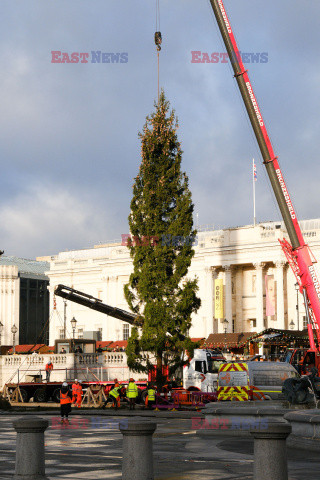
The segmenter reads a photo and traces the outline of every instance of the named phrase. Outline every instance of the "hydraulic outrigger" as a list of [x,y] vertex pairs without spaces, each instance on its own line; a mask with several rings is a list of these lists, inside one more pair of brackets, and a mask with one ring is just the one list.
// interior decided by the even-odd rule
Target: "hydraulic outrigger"
[[[314,266],[316,261],[312,255],[308,246],[304,240],[293,205],[280,168],[277,158],[274,153],[259,106],[254,93],[247,71],[244,67],[238,47],[222,0],[210,0],[211,5],[230,60],[239,89],[247,111],[272,187],[286,227],[291,244],[285,239],[279,241],[300,287],[300,291],[303,295],[308,323],[308,331],[311,350],[319,354],[320,348],[320,286]],[[314,332],[316,334],[317,346],[314,340]]]

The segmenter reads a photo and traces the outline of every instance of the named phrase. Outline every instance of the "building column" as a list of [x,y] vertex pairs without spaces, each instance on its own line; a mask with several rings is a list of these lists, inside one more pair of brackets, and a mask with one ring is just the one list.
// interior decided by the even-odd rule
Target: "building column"
[[256,272],[256,329],[258,333],[264,330],[264,313],[263,290],[263,269],[265,264],[261,262],[259,263],[255,263],[254,265]]
[[285,265],[285,261],[277,261],[276,264],[276,270],[277,292],[277,319],[276,328],[281,329],[285,329],[284,306],[284,279],[283,270]]
[[236,313],[235,332],[242,332],[247,331],[243,316],[243,298],[242,300],[243,292],[243,270],[241,266],[236,270],[235,279],[235,283],[236,305]]
[[205,276],[206,294],[207,303],[208,307],[206,308],[207,313],[204,327],[206,339],[211,333],[214,333],[214,280],[217,275],[215,267],[209,266],[211,267],[205,267],[205,271],[206,277]]
[[[227,327],[227,333],[232,333],[232,318],[233,320],[232,313],[232,287],[231,278],[232,272],[231,265],[223,265],[223,268],[225,272],[225,318],[228,322]],[[224,325],[223,327],[223,333],[224,331]]]

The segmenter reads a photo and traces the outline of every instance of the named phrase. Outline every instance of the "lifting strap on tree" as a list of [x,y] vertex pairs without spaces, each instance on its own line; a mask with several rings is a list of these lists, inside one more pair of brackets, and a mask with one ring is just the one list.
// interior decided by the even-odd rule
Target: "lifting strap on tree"
[[159,102],[159,94],[160,90],[159,83],[159,71],[160,67],[159,62],[159,52],[161,51],[162,37],[160,29],[160,8],[159,1],[161,0],[156,0],[156,31],[154,37],[155,44],[157,49],[158,69],[158,104]]
[[159,31],[155,32],[155,42],[157,49],[157,51],[160,51],[161,50],[162,38],[161,33],[162,32]]

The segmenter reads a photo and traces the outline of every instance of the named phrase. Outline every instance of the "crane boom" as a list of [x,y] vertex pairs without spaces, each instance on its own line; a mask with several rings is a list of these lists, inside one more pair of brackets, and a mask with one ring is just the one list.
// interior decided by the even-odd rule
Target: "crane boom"
[[136,315],[121,309],[104,304],[101,300],[96,298],[92,296],[69,287],[59,284],[55,289],[54,293],[56,295],[79,304],[113,317],[128,323],[132,325],[135,324]]
[[[118,308],[105,304],[99,299],[90,295],[61,284],[60,284],[54,289],[54,294],[61,297],[84,306],[113,317],[117,319],[139,327],[143,322],[143,318],[138,316],[134,314]],[[185,340],[186,336],[177,329],[166,332],[169,336],[177,335],[180,341]]]
[[[300,291],[304,297],[305,304],[308,321],[308,327],[310,346],[313,350],[320,349],[320,286],[314,266],[315,261],[311,254],[308,246],[304,240],[290,196],[276,156],[275,156],[260,109],[251,84],[247,71],[244,67],[238,47],[222,0],[210,0],[211,5],[231,63],[237,83],[257,141],[283,220],[286,227],[291,244],[285,240],[279,240],[286,257],[300,286]],[[317,343],[317,349],[314,340],[314,332],[316,333]]]

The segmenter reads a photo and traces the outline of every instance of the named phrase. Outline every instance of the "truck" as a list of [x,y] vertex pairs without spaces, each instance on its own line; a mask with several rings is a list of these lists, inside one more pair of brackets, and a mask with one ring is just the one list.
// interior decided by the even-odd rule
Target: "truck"
[[213,392],[216,391],[217,385],[217,380],[219,368],[221,364],[225,363],[226,360],[222,353],[218,350],[214,350],[194,349],[194,355],[189,364],[184,367],[183,372],[183,385],[186,390],[193,391]]
[[312,370],[317,364],[317,359],[316,352],[312,351],[308,348],[291,348],[287,350],[285,356],[283,360],[291,365],[296,369],[298,373],[302,375],[306,375],[310,374]]
[[244,67],[240,51],[236,42],[233,30],[224,5],[223,0],[209,0],[229,57],[233,72],[261,153],[266,170],[287,231],[290,242],[286,239],[279,239],[283,252],[292,270],[298,284],[300,292],[303,296],[306,313],[308,332],[310,347],[308,351],[302,352],[304,356],[313,353],[316,368],[320,371],[320,286],[315,267],[316,261],[303,237],[294,207],[279,164],[278,159],[274,152],[260,108],[248,75],[248,70]]
[[[219,366],[226,361],[226,360],[219,350],[194,349],[194,357],[190,360],[190,364],[183,369],[183,389],[177,387],[176,382],[168,382],[166,390],[170,397],[171,390],[174,394],[182,396],[183,390],[190,392],[197,392],[212,393],[216,391]],[[32,379],[29,381],[17,382],[7,382],[4,388],[4,395],[12,402],[21,402],[26,403],[31,400],[35,403],[43,403],[52,402],[59,403],[59,397],[62,381],[52,381],[46,382],[42,381],[42,375],[29,375]],[[96,393],[102,386],[106,395],[113,385],[114,381],[97,381],[82,381],[82,385],[84,394],[89,387]],[[147,393],[148,381],[138,380],[135,382],[139,389],[138,402],[144,403]],[[120,385],[127,386],[127,379],[118,377]],[[73,382],[66,380],[70,387],[70,389]],[[148,382],[154,380],[149,376]],[[70,374],[66,371],[66,375],[70,378]]]

